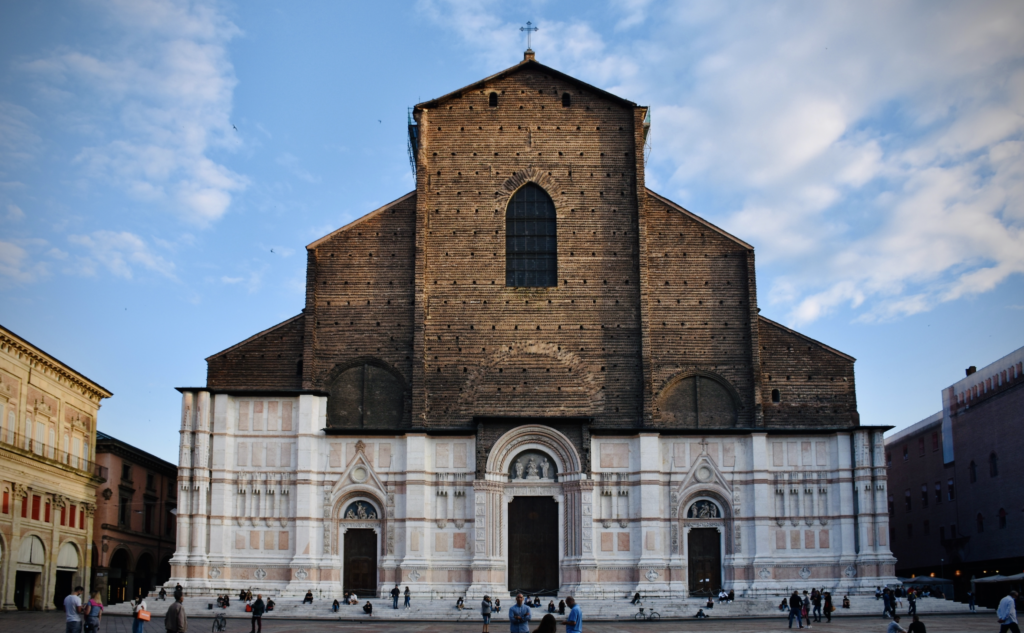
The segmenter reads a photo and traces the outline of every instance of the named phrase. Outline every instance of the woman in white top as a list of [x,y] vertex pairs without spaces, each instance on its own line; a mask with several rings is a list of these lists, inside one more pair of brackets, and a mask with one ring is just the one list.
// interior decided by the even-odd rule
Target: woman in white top
[[145,621],[139,618],[139,611],[148,611],[148,607],[144,598],[148,597],[148,592],[144,591],[139,597],[131,602],[133,615],[132,630],[133,633],[144,633]]

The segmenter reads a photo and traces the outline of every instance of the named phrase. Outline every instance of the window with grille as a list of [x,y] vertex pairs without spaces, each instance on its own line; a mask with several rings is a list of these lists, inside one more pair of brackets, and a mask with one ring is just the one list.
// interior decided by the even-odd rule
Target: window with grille
[[529,183],[514,194],[509,202],[506,213],[506,285],[510,287],[552,287],[557,285],[557,240],[555,207],[549,195],[539,186]]

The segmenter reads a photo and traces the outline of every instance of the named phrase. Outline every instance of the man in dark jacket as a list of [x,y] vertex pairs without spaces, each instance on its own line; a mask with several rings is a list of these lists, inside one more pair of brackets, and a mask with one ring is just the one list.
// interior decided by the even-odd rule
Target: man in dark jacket
[[168,609],[165,616],[165,630],[169,633],[187,633],[187,617],[183,605],[183,592],[176,590],[174,594],[175,600]]
[[251,633],[261,633],[262,629],[261,619],[266,609],[265,604],[262,599],[262,595],[257,593],[257,599],[252,605],[252,626]]
[[398,584],[397,583],[391,591],[390,594],[393,599],[393,609],[398,610],[398,602],[401,592]]
[[802,620],[802,610],[803,602],[797,591],[794,591],[791,596],[789,602],[790,609],[789,620],[789,628],[792,628],[792,624],[794,617],[797,619],[798,624],[798,628],[803,629]]

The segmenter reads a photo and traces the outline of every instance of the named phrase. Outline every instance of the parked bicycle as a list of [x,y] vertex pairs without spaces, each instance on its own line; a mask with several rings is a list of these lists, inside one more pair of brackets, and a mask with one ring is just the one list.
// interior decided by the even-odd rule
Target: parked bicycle
[[219,613],[214,616],[212,630],[214,633],[226,631],[227,620],[224,613]]
[[650,610],[645,613],[645,607],[643,606],[643,602],[638,602],[639,612],[634,616],[637,621],[656,621],[660,619],[660,614],[653,609],[653,605],[652,604]]

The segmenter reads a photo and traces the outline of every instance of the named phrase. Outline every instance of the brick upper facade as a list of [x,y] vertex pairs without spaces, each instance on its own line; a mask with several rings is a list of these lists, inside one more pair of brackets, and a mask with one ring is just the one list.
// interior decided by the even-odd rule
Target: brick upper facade
[[[307,299],[303,313],[208,359],[208,388],[223,390],[324,391],[356,415],[329,408],[328,426],[393,429],[476,429],[481,420],[540,418],[573,420],[581,443],[592,429],[844,429],[858,426],[852,358],[758,315],[753,247],[644,187],[644,145],[647,110],[535,62],[530,53],[520,65],[416,108],[416,190],[307,246]],[[505,286],[505,209],[512,195],[530,181],[549,193],[557,213],[557,287],[526,288]]]

